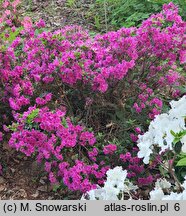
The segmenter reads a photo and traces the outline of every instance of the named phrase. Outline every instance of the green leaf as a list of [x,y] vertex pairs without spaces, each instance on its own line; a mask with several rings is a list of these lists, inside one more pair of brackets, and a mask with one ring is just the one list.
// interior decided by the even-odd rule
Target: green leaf
[[178,154],[180,154],[182,146],[182,143],[180,141],[176,143],[174,147],[174,151]]
[[68,128],[68,126],[67,122],[65,118],[63,118],[62,121],[62,125],[66,128]]
[[53,188],[53,192],[58,192],[56,191],[62,187],[59,185],[54,185]]
[[182,171],[181,174],[181,175],[183,179],[186,175],[186,171]]
[[116,116],[119,120],[123,120],[125,118],[124,113],[124,112],[120,110],[116,110]]
[[171,130],[170,133],[175,137],[176,137],[176,133],[175,132]]
[[184,158],[183,158],[177,162],[176,166],[186,166],[186,157]]
[[39,109],[36,109],[34,110],[27,116],[26,123],[30,124],[33,123],[34,118],[36,118],[37,117],[39,113]]
[[8,126],[7,128],[8,128],[12,131],[14,132],[17,131],[17,127],[20,125],[17,123],[13,123],[13,124]]
[[170,131],[173,136],[175,137],[173,141],[173,144],[175,144],[179,142],[181,138],[182,139],[186,134],[186,130],[184,130],[177,133],[172,132],[174,131]]
[[39,28],[41,29],[36,29],[35,32],[35,36],[37,36],[43,32],[45,31],[46,32],[49,30],[46,28]]
[[81,53],[79,52],[75,52],[74,55],[77,59],[80,59],[81,55]]
[[24,28],[22,27],[18,27],[20,28],[17,28],[15,32],[10,32],[8,40],[9,42],[13,42],[20,33]]
[[180,141],[180,140],[181,139],[176,137],[173,141],[173,143],[174,145]]

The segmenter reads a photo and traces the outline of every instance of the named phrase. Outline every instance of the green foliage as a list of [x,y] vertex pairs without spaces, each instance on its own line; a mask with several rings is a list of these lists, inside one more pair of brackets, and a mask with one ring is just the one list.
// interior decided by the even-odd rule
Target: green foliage
[[176,166],[186,166],[186,157],[185,157],[181,159],[177,162]]
[[[111,28],[117,29],[121,27],[125,27],[138,26],[142,23],[142,21],[146,19],[151,15],[151,14],[160,12],[163,4],[171,2],[171,0],[142,0],[144,1],[138,0],[96,0],[95,4],[92,7],[92,14],[94,14],[95,27],[99,30],[100,30],[104,29],[101,24],[105,25],[107,24],[105,20],[105,9],[107,13],[106,18],[109,25],[109,29],[113,29]],[[180,9],[180,15],[184,18],[182,19],[186,20],[186,1],[184,0],[172,0],[172,2],[178,5]]]
[[171,131],[171,134],[175,137],[173,143],[174,144],[178,143],[180,140],[181,139],[186,135],[186,130],[182,130],[184,131],[180,131],[179,133],[174,133],[176,132]]
[[179,133],[175,133],[174,131],[171,131],[171,133],[174,137],[173,143],[174,151],[178,154],[180,154],[182,148],[182,144],[180,140],[186,135],[186,130],[182,130],[184,131],[180,131]]
[[94,17],[95,27],[98,29],[102,28],[101,27],[100,21],[100,17],[97,15],[95,16]]
[[61,189],[61,184],[57,185],[53,185],[53,192],[56,192]]
[[26,122],[28,124],[32,124],[34,119],[38,116],[39,112],[39,109],[37,109],[33,110],[27,117]]
[[65,118],[63,118],[62,121],[62,125],[66,128],[68,128],[68,124]]
[[175,162],[175,173],[178,178],[180,182],[183,182],[186,175],[186,153],[180,153]]
[[67,6],[71,8],[75,6],[75,2],[77,1],[73,0],[67,0],[66,3]]
[[173,145],[174,149],[174,150],[178,155],[175,162],[175,172],[178,178],[181,182],[183,181],[185,176],[186,176],[186,153],[181,152],[182,144],[180,140],[185,136],[186,136],[186,130],[182,130],[184,131],[180,131],[179,133],[174,133],[176,132],[171,131],[171,133],[174,137]]
[[39,28],[41,29],[37,29],[36,28],[35,33],[36,36],[44,32],[48,32],[49,30],[46,28]]
[[182,147],[182,145],[181,141],[178,141],[174,146],[174,151],[178,154],[180,154]]
[[9,35],[10,36],[6,37],[6,32],[4,31],[0,34],[0,38],[5,41],[7,41],[11,43],[12,43],[24,28],[23,27],[15,28],[17,29],[13,32],[9,26],[7,29],[6,27],[6,31],[8,31]]
[[17,131],[18,124],[16,123],[12,123],[12,125],[10,125],[7,127],[9,130],[14,132]]

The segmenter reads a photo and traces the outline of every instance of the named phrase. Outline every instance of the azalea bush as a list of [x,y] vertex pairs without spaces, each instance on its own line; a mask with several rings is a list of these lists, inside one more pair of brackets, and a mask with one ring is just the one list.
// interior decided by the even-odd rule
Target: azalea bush
[[[186,164],[186,108],[186,95],[178,101],[173,101],[169,104],[171,104],[171,108],[168,113],[164,113],[159,115],[150,123],[149,130],[144,134],[139,136],[138,145],[139,149],[138,156],[139,158],[143,158],[144,164],[149,164],[151,156],[155,158],[157,154],[163,154],[161,162],[161,166],[165,169],[165,173],[168,171],[174,180],[178,183],[183,180],[185,176],[185,172],[180,173],[181,172],[180,167],[184,168]],[[173,170],[176,170],[176,173],[179,178],[178,180]],[[179,172],[181,176],[179,174],[178,176]]]
[[[127,199],[132,200],[140,199],[138,196],[138,190],[139,190],[138,186],[134,185],[126,178],[127,174],[127,170],[122,170],[122,167],[116,167],[113,169],[109,169],[107,172],[107,179],[104,184],[104,187],[101,187],[97,186],[97,188],[89,191],[82,196],[81,200],[123,200]],[[155,183],[155,185],[154,189],[149,193],[149,199],[152,200],[186,200],[186,179],[181,186],[182,190],[180,193],[176,192],[178,188],[174,185],[173,185],[168,181],[164,178],[159,178]]]
[[[156,122],[156,118],[161,118],[161,112],[167,111],[171,100],[176,99],[186,93],[184,86],[186,82],[185,71],[186,56],[185,47],[185,24],[178,12],[178,7],[172,3],[163,6],[162,12],[153,15],[142,23],[141,27],[122,28],[117,31],[110,32],[92,37],[89,32],[78,26],[70,26],[54,31],[46,28],[43,20],[34,21],[29,17],[20,16],[18,8],[19,1],[6,1],[1,6],[2,15],[0,19],[0,73],[1,77],[0,88],[1,131],[0,139],[4,138],[11,147],[42,164],[49,177],[51,183],[60,187],[68,186],[69,190],[84,192],[95,189],[97,184],[103,186],[106,176],[106,172],[113,167],[120,166],[128,170],[127,175],[131,182],[141,187],[154,182],[164,174],[159,174],[159,162],[164,163],[164,154],[152,159],[147,171],[146,164],[153,149],[153,145],[158,144],[157,148],[162,147],[165,143],[159,143],[154,140],[146,145],[144,140],[150,120]],[[181,110],[177,121],[174,115],[165,118],[175,123],[170,132],[176,141],[183,143],[184,128],[177,130],[181,120]],[[167,146],[171,146],[170,142],[175,141],[167,134],[163,134],[157,128],[157,136],[167,142]],[[141,141],[137,146],[138,136]],[[156,127],[152,133],[156,133]]]
[[[157,153],[163,155],[160,162],[161,166],[164,170],[164,174],[161,178],[157,178],[155,183],[155,187],[150,191],[149,196],[149,200],[186,200],[186,176],[184,172],[184,179],[178,179],[175,171],[175,167],[185,167],[186,163],[186,156],[185,151],[186,141],[185,143],[186,135],[186,95],[178,101],[171,101],[171,108],[168,113],[157,115],[155,119],[150,123],[149,130],[142,135],[138,135],[138,145],[139,149],[138,156],[140,158],[144,158],[144,163],[149,164],[150,158],[157,157]],[[104,188],[97,185],[97,188],[90,191],[83,195],[82,199],[99,200],[122,200],[126,198],[129,199],[139,199],[138,186],[132,184],[127,177],[127,170],[122,170],[122,167],[116,167],[113,169],[109,169],[106,174],[107,174],[107,179],[104,184]],[[172,184],[163,177],[164,176],[174,181]]]
[[135,190],[139,187],[137,187],[130,182],[126,177],[127,177],[127,171],[121,169],[123,168],[118,166],[113,169],[109,169],[106,174],[107,174],[107,179],[104,184],[104,187],[100,188],[102,187],[97,186],[97,188],[90,191],[83,195],[81,199],[100,200],[113,200],[124,199],[124,193],[127,193],[131,197],[130,192]]
[[108,170],[108,166],[104,166],[104,162],[99,165],[97,163],[97,159],[99,153],[95,145],[96,140],[93,133],[85,130],[83,126],[73,124],[70,118],[65,118],[65,112],[61,110],[56,110],[55,112],[51,112],[47,107],[43,108],[29,107],[29,110],[20,115],[15,116],[17,123],[8,128],[13,131],[10,138],[9,145],[24,153],[28,156],[35,154],[38,162],[43,162],[45,167],[45,171],[49,173],[50,182],[55,185],[64,184],[71,190],[88,191],[96,186],[92,181],[96,179],[101,184],[106,171]]
[[139,135],[138,145],[139,149],[138,157],[143,158],[144,163],[148,165],[150,158],[151,154],[155,155],[155,147],[161,148],[159,149],[160,153],[163,152],[168,149],[174,151],[175,154],[180,153],[180,151],[184,152],[185,154],[186,150],[186,108],[185,110],[186,104],[186,96],[184,96],[178,101],[174,101],[170,102],[171,108],[168,113],[164,113],[156,116],[154,120],[150,123],[149,128],[149,129],[145,134],[141,135]]

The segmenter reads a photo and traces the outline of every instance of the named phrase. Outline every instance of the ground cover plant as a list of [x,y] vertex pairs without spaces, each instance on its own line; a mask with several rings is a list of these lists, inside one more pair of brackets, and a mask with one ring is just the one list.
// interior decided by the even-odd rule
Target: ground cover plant
[[[61,29],[53,30],[46,28],[45,23],[42,19],[34,20],[27,16],[22,16],[19,11],[20,0],[10,1],[5,0],[1,5],[0,30],[0,113],[0,137],[1,143],[5,142],[19,154],[23,154],[40,164],[42,168],[41,172],[46,174],[53,188],[58,192],[65,189],[69,191],[78,192],[85,199],[87,195],[90,199],[129,199],[157,199],[166,199],[178,196],[185,200],[185,173],[186,104],[186,74],[185,70],[186,56],[186,40],[185,36],[186,24],[179,14],[178,6],[172,3],[164,4],[161,12],[152,15],[138,27],[122,28],[118,30],[92,36],[90,32],[79,26],[67,26]],[[142,196],[143,189],[148,188],[147,194]],[[111,179],[111,175],[116,175],[115,179]],[[1,164],[1,174],[4,168]]]
[[96,28],[100,31],[106,31],[115,29],[116,30],[122,27],[125,27],[140,26],[143,20],[148,18],[152,14],[160,12],[162,8],[163,4],[167,4],[171,2],[172,2],[180,7],[179,13],[185,21],[186,19],[186,13],[185,15],[186,7],[186,3],[185,1],[175,0],[172,1],[168,0],[142,0],[144,1],[136,0],[96,0],[95,3],[90,6],[90,9],[86,16],[92,18]]

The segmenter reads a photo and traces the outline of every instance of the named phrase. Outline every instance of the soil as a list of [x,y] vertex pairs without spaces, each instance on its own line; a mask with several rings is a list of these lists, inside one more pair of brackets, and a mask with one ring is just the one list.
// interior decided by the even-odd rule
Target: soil
[[[30,16],[37,20],[41,18],[46,22],[46,26],[52,29],[57,29],[62,28],[67,25],[79,25],[86,29],[94,31],[96,31],[96,29],[93,23],[93,15],[90,9],[94,5],[95,1],[96,0],[32,0],[34,1],[28,0],[23,0],[23,14],[26,15]],[[33,3],[28,3],[31,2]]]
[[70,192],[66,189],[54,191],[55,187],[50,184],[45,171],[41,164],[38,164],[34,159],[26,157],[25,155],[15,151],[15,150],[10,148],[5,142],[1,148],[0,152],[1,152],[0,160],[3,167],[3,171],[1,176],[0,174],[0,200],[35,200],[33,199],[40,200],[50,200],[63,199],[61,200],[68,199],[78,199],[82,196],[79,193]]

